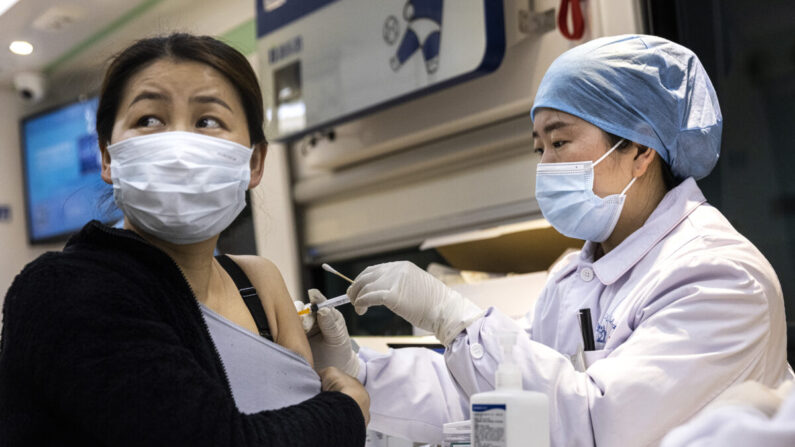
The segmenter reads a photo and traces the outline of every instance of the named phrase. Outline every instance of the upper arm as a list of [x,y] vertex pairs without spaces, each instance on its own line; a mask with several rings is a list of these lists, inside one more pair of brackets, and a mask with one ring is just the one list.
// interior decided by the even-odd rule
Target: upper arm
[[[664,431],[680,424],[732,384],[744,380],[761,378],[770,330],[765,289],[745,269],[727,260],[681,259],[658,278],[647,283],[647,289],[639,294],[655,298],[637,308],[633,332],[622,344],[588,369],[589,378],[599,391],[591,396],[591,409],[596,439],[609,440],[617,432],[610,427],[619,421],[633,421],[631,425],[642,426],[652,424],[658,428],[646,432],[650,439],[660,439]],[[657,407],[677,409],[669,412],[641,411],[650,402],[655,402]]]
[[[552,439],[554,443],[591,445],[591,431],[570,431],[572,424],[591,428],[597,445],[618,445],[624,440],[633,438],[636,445],[654,444],[670,429],[682,423],[732,383],[755,377],[763,366],[769,331],[765,290],[747,271],[722,259],[716,259],[709,262],[682,259],[657,278],[644,278],[643,288],[635,289],[628,299],[639,303],[630,319],[631,329],[622,324],[615,337],[625,337],[600,360],[595,362],[584,372],[576,372],[569,359],[548,347],[524,337],[517,338],[515,357],[520,360],[526,390],[545,392],[550,397]],[[497,335],[513,322],[496,310],[485,317],[482,325],[460,338],[448,352],[448,367],[456,379],[468,392],[488,388],[501,353]],[[468,343],[481,343],[485,353],[481,359],[473,359]],[[579,337],[579,330],[564,336]]]
[[256,289],[266,311],[275,341],[279,344],[298,353],[313,366],[313,360],[310,347],[299,317],[294,307],[293,300],[288,291],[280,271],[270,260],[259,256],[230,256],[244,271]]

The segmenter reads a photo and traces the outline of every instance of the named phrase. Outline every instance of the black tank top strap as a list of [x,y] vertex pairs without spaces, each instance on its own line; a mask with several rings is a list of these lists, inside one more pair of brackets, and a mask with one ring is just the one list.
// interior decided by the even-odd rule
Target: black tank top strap
[[264,308],[256,290],[243,270],[228,255],[218,255],[215,258],[230,276],[234,282],[245,304],[249,310],[253,318],[261,336],[269,340],[273,341],[266,314]]

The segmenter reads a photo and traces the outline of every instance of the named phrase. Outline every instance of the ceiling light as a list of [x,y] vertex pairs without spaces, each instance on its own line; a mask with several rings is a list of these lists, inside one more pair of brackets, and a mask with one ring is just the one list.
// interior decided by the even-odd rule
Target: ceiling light
[[0,15],[4,14],[4,13],[18,2],[18,0],[0,0]]
[[24,41],[13,41],[9,46],[10,51],[16,54],[21,55],[30,55],[33,51],[33,45],[28,42]]

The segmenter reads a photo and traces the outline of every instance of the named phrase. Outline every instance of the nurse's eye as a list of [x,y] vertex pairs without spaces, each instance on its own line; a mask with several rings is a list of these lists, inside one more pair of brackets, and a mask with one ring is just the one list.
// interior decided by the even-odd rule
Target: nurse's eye
[[161,120],[153,116],[142,116],[136,123],[136,127],[157,127],[165,125]]
[[544,151],[543,147],[538,147],[540,148],[535,148],[533,152],[539,155],[539,156],[543,155]]
[[568,142],[564,140],[560,140],[562,141],[554,141],[552,144],[553,147],[557,149],[561,147]]
[[219,120],[215,118],[211,117],[202,117],[197,121],[196,126],[198,128],[222,128],[224,127],[223,123]]

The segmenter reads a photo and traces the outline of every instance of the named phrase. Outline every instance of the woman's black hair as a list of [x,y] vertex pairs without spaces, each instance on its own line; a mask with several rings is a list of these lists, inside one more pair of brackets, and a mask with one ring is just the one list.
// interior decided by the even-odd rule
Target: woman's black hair
[[[670,191],[681,183],[681,180],[676,178],[673,174],[668,164],[660,157],[661,174],[666,190]],[[604,131],[610,147],[616,145],[623,138],[616,135]],[[631,142],[625,138],[624,140],[615,150],[622,151],[628,149]],[[645,153],[650,148],[646,146],[638,145],[638,155]]]
[[147,38],[139,40],[112,58],[102,84],[96,118],[96,128],[100,144],[103,148],[110,144],[114,124],[124,90],[130,77],[155,61],[162,59],[168,59],[199,62],[210,66],[225,76],[238,92],[246,115],[251,144],[267,143],[263,130],[264,116],[262,95],[257,78],[245,56],[230,46],[210,36],[199,36],[183,33],[176,33],[165,36]]

